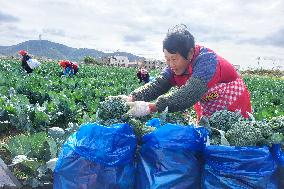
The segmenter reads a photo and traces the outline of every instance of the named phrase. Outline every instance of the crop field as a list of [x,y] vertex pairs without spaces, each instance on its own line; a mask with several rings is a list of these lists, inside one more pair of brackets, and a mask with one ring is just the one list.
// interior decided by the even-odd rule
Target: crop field
[[[40,186],[44,183],[52,183],[52,172],[49,168],[49,164],[50,160],[57,157],[61,146],[64,141],[70,134],[78,129],[83,123],[96,121],[96,116],[99,103],[105,100],[106,96],[111,96],[123,94],[128,94],[135,89],[142,85],[136,77],[136,70],[133,68],[126,68],[86,65],[80,65],[78,75],[71,77],[61,77],[62,70],[56,62],[45,62],[36,70],[31,74],[27,74],[22,70],[20,61],[16,59],[9,59],[1,58],[0,64],[0,156],[11,169],[14,174],[24,185],[35,186]],[[284,80],[279,77],[252,75],[247,74],[243,76],[250,92],[253,109],[253,114],[256,120],[269,120],[274,117],[284,115]],[[54,138],[49,128],[58,127],[64,129],[64,134],[59,138]],[[156,76],[157,71],[153,71],[150,76]]]

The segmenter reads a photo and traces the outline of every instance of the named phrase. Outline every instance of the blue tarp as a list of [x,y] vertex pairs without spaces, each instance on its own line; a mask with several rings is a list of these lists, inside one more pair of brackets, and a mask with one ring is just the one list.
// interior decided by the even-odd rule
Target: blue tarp
[[70,136],[63,146],[54,171],[54,189],[69,189],[73,188],[88,189],[130,189],[134,187],[135,174],[134,157],[136,146],[136,140],[131,127],[127,124],[116,124],[109,127],[99,125],[95,123],[83,124],[77,132]]
[[274,156],[275,160],[277,164],[277,172],[276,177],[278,181],[279,187],[280,189],[284,188],[284,154],[281,149],[281,145],[279,144],[274,144],[272,147],[272,152]]
[[201,151],[204,149],[206,140],[207,132],[204,128],[196,128],[192,126],[183,126],[172,124],[167,124],[148,134],[143,136],[141,149],[138,155],[137,164],[136,189],[165,189],[169,188],[174,189],[179,189],[192,188],[196,189],[200,188],[201,173],[202,165]]
[[274,179],[274,175],[276,171],[276,165],[271,153],[270,152],[268,147],[244,147],[222,146],[217,146],[213,145],[206,147],[204,153],[205,157],[205,168],[202,179],[202,188],[207,189],[213,189],[228,188],[233,189],[246,188],[255,189],[253,188],[262,189],[272,189],[277,188],[277,184]]

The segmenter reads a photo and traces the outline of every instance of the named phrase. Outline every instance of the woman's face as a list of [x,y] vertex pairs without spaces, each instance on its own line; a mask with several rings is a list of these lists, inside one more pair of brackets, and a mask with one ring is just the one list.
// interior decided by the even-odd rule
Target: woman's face
[[164,50],[164,54],[166,61],[167,64],[176,75],[182,75],[188,67],[189,61],[190,60],[187,60],[182,56],[178,53],[174,54],[169,53],[165,48]]

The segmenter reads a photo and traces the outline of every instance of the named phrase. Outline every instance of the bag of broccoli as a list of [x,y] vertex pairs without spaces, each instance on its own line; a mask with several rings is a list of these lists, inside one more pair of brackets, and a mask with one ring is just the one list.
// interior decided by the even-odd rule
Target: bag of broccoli
[[241,147],[217,145],[212,145],[210,146],[206,146],[204,153],[205,164],[202,179],[202,188],[207,189],[232,188],[230,189],[245,188],[272,189],[277,188],[277,184],[275,180],[274,175],[276,171],[276,165],[271,153],[270,152],[268,147]]
[[104,188],[119,189],[129,189],[134,187],[135,175],[134,156],[136,148],[136,140],[131,127],[127,124],[115,124],[108,127],[96,124],[97,123],[89,123],[81,126],[77,132],[70,136],[63,146],[54,171],[54,189],[68,189],[72,188],[89,189],[100,189]]
[[202,160],[201,151],[204,149],[207,135],[207,131],[203,127],[197,128],[190,126],[182,126],[169,123],[142,137],[142,144],[137,157],[136,189],[144,189],[153,188],[157,189],[178,188],[193,188],[197,189],[200,188],[201,172],[203,162]]

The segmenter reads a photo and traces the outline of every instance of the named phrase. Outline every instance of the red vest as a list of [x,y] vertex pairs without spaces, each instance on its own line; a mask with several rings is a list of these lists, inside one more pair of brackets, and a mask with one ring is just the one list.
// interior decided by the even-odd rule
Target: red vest
[[[251,113],[252,110],[250,100],[250,95],[245,85],[233,66],[226,60],[220,56],[216,55],[217,59],[216,69],[215,73],[209,82],[207,83],[208,91],[194,106],[198,119],[202,116],[209,116],[216,111],[220,110],[225,109],[232,111],[240,110],[243,116],[247,118],[248,116],[247,112]],[[180,75],[176,75],[174,74],[170,81],[172,84],[179,87],[182,86],[189,80],[193,73],[194,67],[194,63],[199,54],[202,47],[196,46],[194,55],[192,60],[189,64],[188,69],[188,74]],[[214,51],[208,50],[212,53]]]

